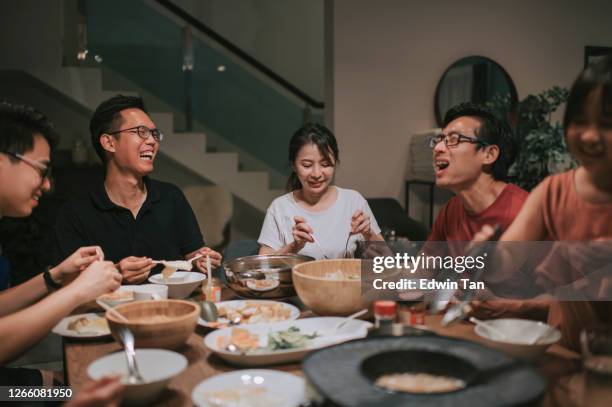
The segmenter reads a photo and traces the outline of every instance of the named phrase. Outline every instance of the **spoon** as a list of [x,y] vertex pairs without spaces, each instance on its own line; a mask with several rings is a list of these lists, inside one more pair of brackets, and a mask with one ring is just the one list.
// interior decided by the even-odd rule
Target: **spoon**
[[368,311],[368,309],[363,309],[350,315],[336,325],[333,329],[333,331],[337,331],[349,321],[366,314]]
[[172,261],[162,260],[153,260],[152,263],[157,264],[162,264],[165,266],[177,269],[190,271],[193,267],[192,262],[204,256],[203,254],[199,254],[188,260],[176,260]]
[[97,298],[96,302],[97,304],[123,322],[129,322],[129,321],[125,316],[105,302]]
[[320,336],[324,336],[333,335],[339,331],[347,322],[365,314],[368,312],[368,309],[363,309],[348,316],[334,326],[330,329],[329,330],[318,333]]
[[120,327],[118,333],[123,343],[124,349],[126,354],[128,367],[128,384],[136,384],[143,383],[144,379],[140,373],[136,362],[134,344],[134,337],[131,331],[126,327]]
[[199,304],[201,305],[200,312],[200,317],[207,322],[216,322],[218,319],[218,310],[216,306],[213,302],[209,301],[203,301]]
[[507,339],[505,333],[499,329],[485,322],[474,317],[469,317],[469,321],[477,325],[485,327],[485,328],[499,336],[499,339],[503,340]]

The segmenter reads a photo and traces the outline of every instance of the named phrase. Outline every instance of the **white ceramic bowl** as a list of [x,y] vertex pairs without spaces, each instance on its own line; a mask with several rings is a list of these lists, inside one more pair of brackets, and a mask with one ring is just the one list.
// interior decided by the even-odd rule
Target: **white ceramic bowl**
[[[115,292],[101,296],[98,298],[113,307],[118,305],[127,303],[135,301],[133,290],[128,286],[120,286]],[[129,298],[117,298],[113,299],[112,296],[120,295],[126,292],[132,292],[132,296]]]
[[122,381],[125,386],[124,401],[130,404],[148,404],[157,399],[163,391],[171,378],[181,373],[188,365],[187,359],[179,353],[162,349],[136,349],[136,361],[145,383],[137,384],[127,384],[128,374],[126,356],[123,351],[118,352],[103,356],[89,365],[87,372],[92,379],[98,380],[107,375],[118,374],[122,376]]
[[524,359],[532,360],[539,356],[551,345],[560,340],[561,336],[560,331],[549,325],[543,322],[524,319],[496,319],[485,321],[485,323],[505,334],[503,338],[493,330],[483,326],[475,326],[475,333],[485,339],[485,343],[491,347],[498,349],[508,354]]
[[206,279],[206,275],[199,272],[185,272],[177,271],[167,280],[160,274],[149,277],[150,283],[166,285],[168,288],[168,298],[175,299],[186,299],[196,288],[202,284],[202,281]]
[[134,293],[134,298],[136,301],[147,300],[168,299],[168,286],[160,284],[142,284],[144,285],[125,286],[130,288]]

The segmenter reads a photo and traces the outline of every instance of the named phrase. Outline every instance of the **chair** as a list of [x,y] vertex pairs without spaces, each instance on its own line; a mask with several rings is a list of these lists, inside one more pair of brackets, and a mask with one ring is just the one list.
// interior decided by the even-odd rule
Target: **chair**
[[189,203],[193,210],[206,243],[210,247],[221,252],[230,240],[230,222],[233,212],[233,203],[231,193],[225,188],[215,185],[193,185],[184,188],[183,191]]
[[396,237],[402,237],[407,238],[412,241],[426,241],[429,231],[422,223],[411,218],[407,215],[397,200],[390,198],[372,198],[367,200],[377,222],[382,229],[394,229]]

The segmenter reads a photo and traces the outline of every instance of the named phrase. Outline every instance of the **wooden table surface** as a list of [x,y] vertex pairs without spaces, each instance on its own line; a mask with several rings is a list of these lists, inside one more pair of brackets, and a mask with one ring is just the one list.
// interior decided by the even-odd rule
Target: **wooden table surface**
[[[171,380],[167,389],[160,400],[154,405],[165,406],[176,406],[191,405],[191,391],[201,381],[212,376],[237,369],[233,366],[228,364],[204,347],[203,338],[209,330],[198,326],[184,347],[179,350],[188,360],[189,364],[185,371]],[[580,397],[578,379],[569,379],[580,369],[580,361],[578,355],[555,344],[549,348],[545,355],[538,360],[535,366],[549,381],[549,390],[543,405],[560,405],[555,402],[550,403],[551,398],[567,400],[569,396],[565,393],[573,393],[572,398]],[[78,390],[88,379],[86,370],[89,364],[103,355],[117,351],[122,348],[108,336],[105,340],[76,340],[64,338],[64,352],[65,374],[69,385]],[[434,315],[426,317],[426,325],[435,332],[441,335],[482,342],[481,338],[474,333],[473,325],[465,322],[456,323],[449,327],[440,326],[441,315]],[[273,369],[301,375],[301,368],[299,363],[266,367]]]

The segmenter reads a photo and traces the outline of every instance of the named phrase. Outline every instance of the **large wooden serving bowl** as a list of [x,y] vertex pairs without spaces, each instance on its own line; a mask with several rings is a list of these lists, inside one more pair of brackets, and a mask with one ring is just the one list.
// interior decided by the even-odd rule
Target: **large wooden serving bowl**
[[[338,259],[334,260],[320,260],[304,263],[294,266],[292,279],[298,296],[305,305],[319,315],[328,316],[346,316],[367,307],[367,303],[362,299],[361,290],[361,261],[357,259]],[[339,270],[346,278],[337,278]]]
[[176,349],[186,342],[195,329],[200,311],[199,304],[182,300],[154,300],[152,301],[140,301],[117,306],[115,309],[127,318],[129,322],[123,322],[107,310],[105,317],[108,321],[112,336],[121,343],[118,333],[120,327],[128,327],[132,332],[135,339],[135,347],[140,348],[153,348]]

